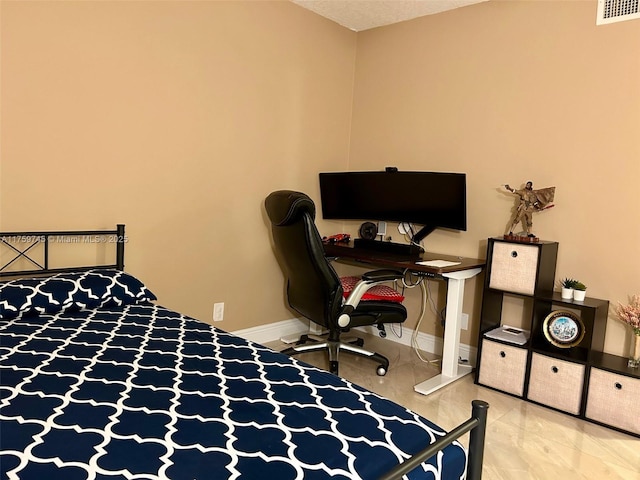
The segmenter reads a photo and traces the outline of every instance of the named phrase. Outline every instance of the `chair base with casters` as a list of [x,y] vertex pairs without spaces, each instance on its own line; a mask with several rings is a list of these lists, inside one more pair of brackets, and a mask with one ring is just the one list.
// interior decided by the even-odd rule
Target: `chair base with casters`
[[290,355],[326,350],[329,356],[329,369],[333,374],[338,374],[338,361],[340,352],[358,355],[362,357],[369,358],[379,364],[376,370],[377,375],[382,376],[386,375],[389,367],[389,360],[381,354],[363,348],[365,341],[361,338],[352,336],[346,337],[340,336],[352,327],[374,325],[379,329],[379,335],[383,338],[387,335],[384,327],[385,323],[402,323],[406,317],[406,308],[401,303],[366,300],[359,302],[358,308],[351,313],[349,327],[344,329],[334,329],[329,331],[328,338],[306,334],[301,336],[296,345],[287,348],[281,352]]
[[[290,355],[326,350],[329,355],[329,371],[338,375],[338,360],[340,352],[358,355],[365,358],[369,358],[379,364],[375,372],[380,376],[385,376],[389,368],[389,359],[383,355],[364,348],[364,340],[359,337],[350,336],[346,337],[342,336],[348,329],[336,329],[329,331],[328,337],[322,337],[306,334],[301,336],[294,346],[287,348],[281,352]],[[351,317],[349,328],[367,325],[374,325],[378,328],[380,337],[384,338],[387,334],[383,326],[387,323],[401,323],[406,317],[406,309],[401,303],[387,302],[381,302],[365,300],[360,303],[359,307]],[[376,317],[372,322],[372,315]]]
[[[384,356],[378,353],[367,350],[356,344],[339,340],[339,334],[336,335],[331,333],[327,339],[318,343],[297,345],[281,351],[288,355],[325,350],[328,350],[329,360],[329,369],[331,373],[338,374],[339,362],[338,363],[339,352],[343,351],[354,354],[374,360],[379,363],[376,371],[377,375],[382,376],[386,374],[389,367],[389,360]],[[364,345],[364,340],[359,338],[358,340]]]
[[394,290],[381,284],[401,279],[403,271],[384,269],[368,272],[359,277],[349,277],[351,282],[345,285],[335,271],[325,254],[322,239],[314,223],[315,206],[312,200],[303,193],[287,190],[272,192],[265,200],[265,208],[271,224],[274,250],[286,279],[286,296],[289,307],[303,317],[329,330],[328,338],[309,344],[305,343],[310,337],[302,338],[297,345],[284,349],[283,353],[291,355],[323,350],[328,352],[330,371],[338,375],[339,353],[344,352],[370,358],[378,363],[377,375],[385,375],[389,367],[389,360],[382,355],[363,349],[361,341],[346,340],[340,336],[353,327],[375,325],[384,333],[384,323],[403,323],[408,315],[401,301],[405,298]]

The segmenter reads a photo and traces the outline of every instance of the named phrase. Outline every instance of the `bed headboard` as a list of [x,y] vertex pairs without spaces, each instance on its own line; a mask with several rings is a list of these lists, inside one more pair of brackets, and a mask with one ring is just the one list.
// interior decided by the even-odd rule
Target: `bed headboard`
[[[114,230],[55,231],[44,232],[40,231],[24,232],[0,232],[0,248],[8,252],[10,258],[8,262],[3,261],[0,265],[0,277],[22,277],[26,275],[40,275],[97,269],[124,269],[124,247],[127,240],[125,233],[125,225],[119,223]],[[92,265],[58,268],[50,268],[49,261],[50,245],[55,242],[70,243],[78,243],[113,244],[115,248],[115,263],[111,264]],[[18,260],[26,260],[34,269],[11,270],[11,266]],[[43,248],[36,248],[39,244]]]

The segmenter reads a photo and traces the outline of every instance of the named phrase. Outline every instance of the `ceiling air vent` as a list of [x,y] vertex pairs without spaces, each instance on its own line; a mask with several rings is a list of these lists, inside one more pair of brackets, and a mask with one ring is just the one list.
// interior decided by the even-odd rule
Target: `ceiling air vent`
[[598,8],[596,25],[600,25],[634,19],[640,19],[640,0],[598,0]]

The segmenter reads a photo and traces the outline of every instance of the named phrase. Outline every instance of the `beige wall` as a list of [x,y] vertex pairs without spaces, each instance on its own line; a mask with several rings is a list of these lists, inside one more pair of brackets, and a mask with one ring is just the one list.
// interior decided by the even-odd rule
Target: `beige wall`
[[[237,330],[294,317],[283,305],[283,279],[272,253],[261,202],[270,191],[281,188],[301,189],[318,199],[318,171],[379,169],[392,164],[403,169],[460,171],[468,173],[468,232],[437,231],[425,240],[428,250],[484,257],[487,237],[503,234],[514,200],[499,187],[533,180],[536,187],[557,186],[556,207],[534,217],[534,230],[544,239],[560,241],[558,277],[575,276],[589,285],[588,295],[617,302],[640,290],[640,232],[637,195],[640,171],[640,21],[595,27],[596,0],[556,2],[493,1],[357,34],[288,2],[1,2],[1,87],[0,230],[106,228],[120,222],[128,224],[127,270],[143,279],[167,306],[209,322],[214,302],[225,301],[224,329]],[[621,323],[610,321],[606,349],[623,354],[629,338]],[[464,311],[479,316],[481,278],[468,284]],[[355,230],[358,225],[319,221],[322,233]],[[412,328],[418,313],[418,291],[409,293]],[[444,307],[442,284],[431,285],[438,307]],[[438,333],[433,315],[429,313],[421,331]],[[466,343],[476,344],[473,329],[462,336]]]
[[[468,230],[461,234],[437,230],[425,240],[427,250],[467,256],[485,256],[487,238],[504,234],[515,199],[500,187],[506,183],[519,187],[529,179],[538,187],[556,186],[555,207],[534,216],[534,232],[543,239],[559,241],[557,277],[575,276],[588,285],[588,296],[626,302],[629,294],[640,293],[640,202],[637,195],[640,182],[640,20],[595,26],[597,1],[493,1],[358,34],[358,44],[350,161],[351,170],[379,169],[391,164],[403,169],[458,171],[468,174]],[[610,320],[605,349],[614,353],[625,353],[631,335],[621,323]],[[469,282],[464,308],[474,316],[479,313],[481,281]],[[463,340],[475,344],[474,336],[464,331]],[[433,315],[425,323],[425,331],[433,330]]]
[[118,222],[127,224],[126,269],[143,280],[157,295],[161,304],[210,322],[214,302],[225,302],[224,329],[235,330],[295,317],[284,307],[282,275],[272,252],[262,205],[267,193],[285,187],[317,193],[317,171],[346,168],[356,45],[356,34],[289,2],[2,2],[2,133],[0,231],[111,228]]

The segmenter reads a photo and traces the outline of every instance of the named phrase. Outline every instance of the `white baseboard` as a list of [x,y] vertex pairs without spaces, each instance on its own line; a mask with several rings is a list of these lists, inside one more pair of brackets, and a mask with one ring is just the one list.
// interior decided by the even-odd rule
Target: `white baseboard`
[[[304,334],[309,332],[309,320],[295,318],[270,324],[234,331],[234,334],[251,341],[262,344],[272,342],[284,337]],[[443,342],[442,338],[419,332],[416,340],[421,350],[431,354],[442,355]],[[402,326],[402,334],[400,338],[393,332],[398,332],[400,328],[397,324],[386,325],[387,339],[411,347],[411,339],[414,331]],[[468,360],[470,365],[475,366],[476,360],[477,348],[466,344],[460,344],[459,357]],[[378,335],[377,327],[372,326],[353,328],[374,335]]]
[[295,318],[294,319],[286,320],[265,325],[234,331],[230,333],[251,341],[262,344],[277,340],[284,336],[300,335],[309,331],[309,320]]

